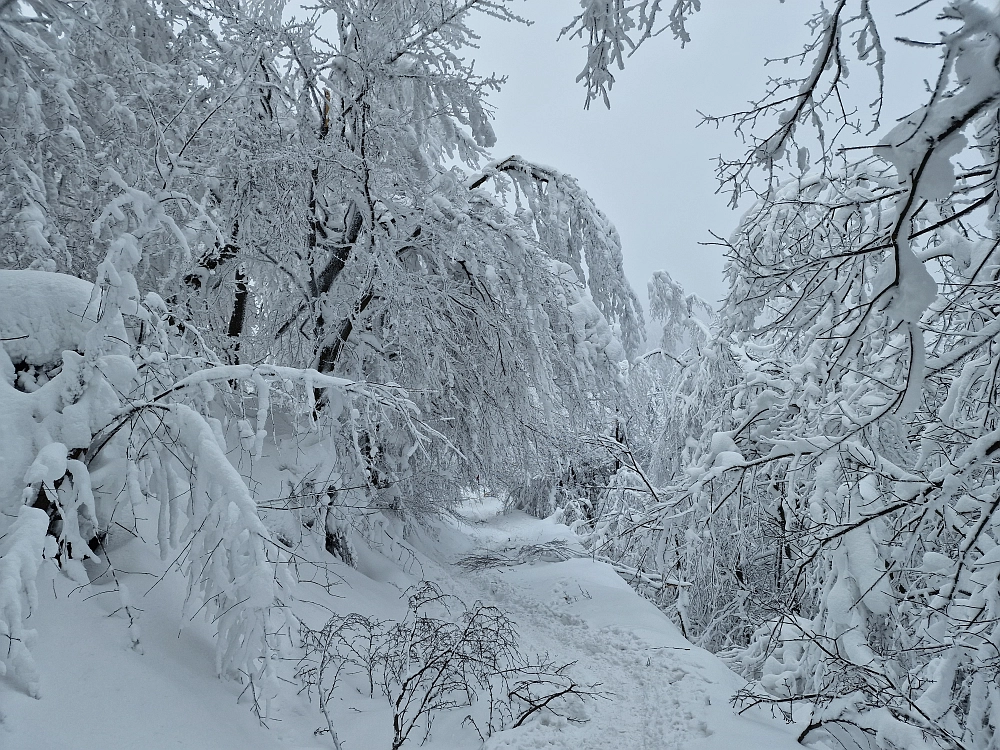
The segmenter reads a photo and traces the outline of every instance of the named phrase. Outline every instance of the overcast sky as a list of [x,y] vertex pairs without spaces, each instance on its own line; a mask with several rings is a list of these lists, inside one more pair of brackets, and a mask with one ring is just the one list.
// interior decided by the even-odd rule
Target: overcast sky
[[[616,79],[610,112],[597,102],[585,112],[583,86],[574,82],[585,60],[579,40],[554,41],[579,6],[578,0],[530,0],[522,11],[536,21],[528,28],[477,19],[474,27],[482,33],[481,49],[474,54],[479,72],[505,74],[510,78],[504,90],[491,98],[496,106],[497,158],[515,153],[574,175],[617,226],[623,242],[627,274],[645,306],[645,285],[654,270],[665,269],[687,289],[715,304],[725,295],[722,250],[698,244],[711,240],[710,230],[725,236],[733,230],[739,216],[727,208],[727,198],[716,194],[713,159],[720,154],[737,155],[742,146],[729,131],[699,126],[699,110],[717,115],[735,110],[760,93],[768,76],[782,73],[774,66],[764,67],[764,57],[797,52],[807,38],[803,21],[818,2],[780,3],[776,0],[708,0],[689,26],[694,40],[683,50],[667,33],[643,46]],[[915,53],[890,40],[892,60],[909,62]],[[936,33],[932,12],[911,21],[924,24],[926,38]],[[912,0],[882,3],[893,13],[912,5]],[[893,106],[905,108],[909,97],[898,97]],[[934,61],[934,53],[922,53],[925,60]]]

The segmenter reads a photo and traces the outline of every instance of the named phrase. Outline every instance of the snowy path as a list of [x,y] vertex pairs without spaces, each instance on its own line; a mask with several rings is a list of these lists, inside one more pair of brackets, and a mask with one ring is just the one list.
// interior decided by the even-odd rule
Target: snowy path
[[[608,698],[589,702],[582,708],[589,722],[581,727],[558,721],[548,732],[536,726],[522,738],[504,736],[490,745],[496,748],[525,748],[552,745],[592,750],[628,747],[669,750],[688,747],[693,739],[712,734],[703,719],[697,718],[710,703],[709,695],[667,648],[650,646],[627,629],[611,627],[596,629],[574,611],[592,601],[593,576],[589,576],[585,586],[579,582],[578,565],[570,562],[541,564],[546,568],[538,572],[498,571],[477,576],[476,581],[519,623],[523,645],[530,651],[544,652],[559,663],[576,662],[574,673],[583,681],[599,684]],[[535,579],[532,596],[510,580],[530,577]]]
[[[574,674],[587,683],[599,683],[607,698],[588,701],[580,707],[584,723],[556,720],[502,733],[486,744],[489,750],[529,750],[535,748],[565,748],[569,750],[662,750],[703,749],[780,750],[799,748],[790,730],[775,721],[736,716],[728,701],[741,682],[714,657],[688,643],[669,620],[651,604],[637,596],[609,566],[583,558],[542,560],[529,564],[493,567],[467,573],[453,567],[449,572],[456,593],[467,600],[480,599],[504,609],[518,625],[522,646],[527,652],[545,654],[559,663],[575,662]],[[504,556],[517,557],[517,550],[550,542],[572,544],[566,528],[515,513],[464,527],[463,531],[482,549],[503,551]]]

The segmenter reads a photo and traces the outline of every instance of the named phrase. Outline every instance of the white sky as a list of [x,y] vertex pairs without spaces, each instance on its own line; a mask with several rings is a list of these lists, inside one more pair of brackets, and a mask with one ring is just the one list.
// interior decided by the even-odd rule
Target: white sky
[[[684,50],[667,33],[643,46],[616,79],[610,112],[597,102],[585,112],[583,86],[574,82],[585,60],[579,40],[554,41],[579,7],[577,0],[529,0],[522,12],[537,22],[529,28],[480,19],[473,25],[484,37],[475,56],[479,73],[506,74],[510,78],[504,90],[490,99],[496,105],[497,159],[515,153],[573,175],[616,225],[623,241],[627,274],[645,307],[645,285],[654,270],[665,269],[686,288],[715,304],[725,296],[722,249],[698,245],[711,239],[710,230],[727,237],[734,227],[739,215],[727,209],[727,197],[715,194],[714,156],[739,154],[742,145],[729,131],[699,126],[698,110],[719,115],[741,108],[749,98],[759,96],[768,76],[781,74],[781,66],[764,67],[764,58],[798,52],[808,35],[802,23],[819,2],[780,3],[776,0],[708,0],[689,26],[694,41]],[[891,61],[911,79],[914,54],[919,54],[927,75],[933,74],[936,52],[913,52],[887,37]],[[929,23],[943,0],[921,17],[908,17],[911,26],[922,23],[925,38],[933,38],[939,27]],[[894,117],[907,113],[920,103],[910,96],[895,96],[889,111]],[[915,0],[888,0],[881,11],[905,11]],[[919,95],[919,80],[906,91]]]

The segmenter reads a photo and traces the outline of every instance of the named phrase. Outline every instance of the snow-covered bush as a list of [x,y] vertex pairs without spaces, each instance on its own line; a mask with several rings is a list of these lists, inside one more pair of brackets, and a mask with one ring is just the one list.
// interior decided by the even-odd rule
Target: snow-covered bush
[[515,625],[502,610],[477,602],[470,608],[454,596],[445,594],[436,584],[424,581],[407,591],[407,616],[400,622],[372,620],[354,613],[334,616],[318,631],[302,625],[303,656],[297,674],[317,699],[335,748],[341,747],[330,711],[335,691],[351,674],[365,674],[370,696],[378,688],[391,705],[393,716],[393,750],[397,750],[409,739],[428,738],[436,717],[444,711],[469,710],[466,720],[483,740],[506,727],[517,727],[536,716],[573,714],[573,701],[597,697],[596,686],[577,683],[569,674],[570,665],[557,665],[545,659],[529,658],[520,652]]
[[[0,345],[0,416],[13,437],[4,441],[0,531],[11,538],[0,561],[5,571],[3,627],[11,639],[18,638],[26,614],[20,596],[30,591],[47,535],[52,548],[46,555],[82,583],[89,579],[81,563],[97,559],[112,528],[136,524],[146,503],[155,503],[156,536],[162,557],[182,549],[179,565],[189,579],[185,618],[203,610],[219,631],[216,669],[222,674],[238,675],[254,684],[253,696],[273,690],[271,662],[274,634],[291,630],[293,618],[282,624],[281,604],[292,594],[281,547],[263,523],[244,480],[229,461],[223,423],[211,415],[212,390],[238,381],[255,386],[258,424],[252,440],[259,455],[266,432],[270,382],[295,385],[306,399],[317,388],[334,388],[347,403],[370,396],[385,407],[408,405],[396,396],[377,396],[347,382],[309,371],[251,366],[205,367],[159,391],[153,385],[169,372],[169,358],[138,346],[133,355],[106,352],[129,351],[131,334],[125,327],[119,304],[121,286],[102,296],[97,287],[72,277],[37,271],[0,271],[0,319],[5,340]],[[37,681],[20,640],[10,659],[33,685]],[[127,289],[126,265],[113,269]],[[138,622],[132,622],[134,643],[140,643]],[[8,530],[5,519],[16,519]],[[153,313],[143,310],[148,323]]]

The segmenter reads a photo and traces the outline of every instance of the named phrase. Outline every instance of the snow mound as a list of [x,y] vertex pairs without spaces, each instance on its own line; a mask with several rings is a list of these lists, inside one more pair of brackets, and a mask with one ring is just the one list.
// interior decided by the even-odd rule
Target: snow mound
[[92,283],[67,275],[42,271],[20,270],[0,270],[0,344],[14,363],[22,362],[31,365],[43,365],[60,361],[64,350],[82,351],[87,334],[97,322],[101,297]]

